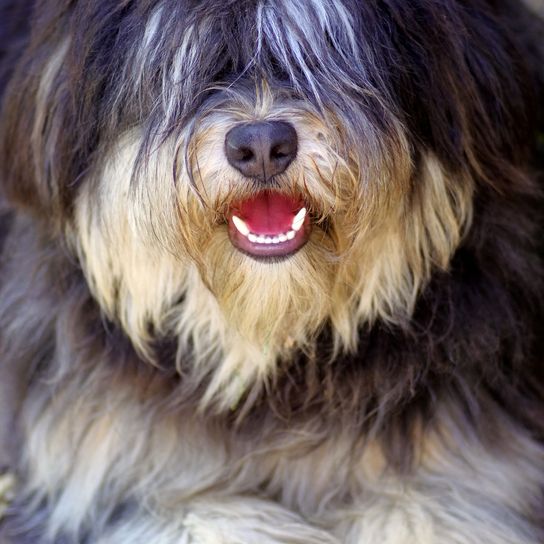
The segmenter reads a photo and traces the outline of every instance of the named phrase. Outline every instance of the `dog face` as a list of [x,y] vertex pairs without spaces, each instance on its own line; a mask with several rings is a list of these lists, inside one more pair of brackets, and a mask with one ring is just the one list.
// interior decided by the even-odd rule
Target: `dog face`
[[167,1],[122,3],[104,0],[60,8],[55,1],[43,10],[7,102],[6,111],[28,112],[28,117],[7,116],[6,130],[12,133],[9,165],[12,197],[29,203],[54,228],[62,231],[80,262],[90,289],[108,317],[119,323],[143,356],[153,359],[152,343],[159,337],[177,337],[180,362],[190,346],[196,372],[214,376],[207,395],[231,404],[242,386],[271,377],[277,362],[299,349],[311,353],[318,333],[330,327],[335,352],[356,348],[359,327],[379,320],[406,327],[418,296],[436,269],[445,270],[471,224],[475,190],[502,181],[491,165],[516,163],[522,143],[515,123],[524,116],[522,92],[517,83],[515,54],[487,2],[462,3],[323,1],[171,2]]

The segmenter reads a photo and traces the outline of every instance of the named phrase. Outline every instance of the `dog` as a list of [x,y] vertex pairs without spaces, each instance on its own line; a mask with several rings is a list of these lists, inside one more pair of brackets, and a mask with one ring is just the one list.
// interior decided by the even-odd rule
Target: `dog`
[[538,13],[527,3],[485,0],[199,0],[39,0],[2,0],[0,179],[2,189],[0,295],[1,461],[13,492],[1,524],[4,542],[23,544],[277,544],[542,544],[544,540],[544,404],[542,373],[542,314],[541,203],[534,148],[539,120],[536,108],[542,87]]

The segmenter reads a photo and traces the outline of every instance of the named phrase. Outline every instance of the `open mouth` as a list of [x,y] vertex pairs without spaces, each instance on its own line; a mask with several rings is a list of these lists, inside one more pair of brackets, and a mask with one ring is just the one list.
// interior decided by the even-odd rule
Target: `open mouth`
[[263,191],[252,197],[235,203],[231,207],[227,216],[229,237],[233,245],[241,251],[251,256],[259,258],[278,257],[286,257],[295,253],[307,243],[312,227],[307,208],[302,199],[292,197],[273,191]]

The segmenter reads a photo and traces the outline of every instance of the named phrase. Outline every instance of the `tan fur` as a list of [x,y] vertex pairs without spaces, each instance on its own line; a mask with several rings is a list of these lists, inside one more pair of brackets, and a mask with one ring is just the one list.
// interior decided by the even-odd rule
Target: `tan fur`
[[[316,334],[328,320],[332,323],[337,352],[356,348],[358,326],[380,319],[396,324],[409,318],[417,296],[435,268],[445,270],[471,219],[472,185],[465,179],[449,179],[432,155],[425,158],[420,180],[411,166],[400,126],[396,136],[399,148],[394,164],[374,164],[373,154],[341,159],[342,137],[301,104],[279,103],[265,85],[253,100],[240,98],[200,119],[188,151],[196,187],[191,187],[180,152],[185,142],[166,142],[151,156],[144,169],[134,174],[140,138],[137,131],[126,135],[110,155],[98,178],[83,188],[76,206],[76,227],[70,234],[93,292],[110,318],[119,320],[135,345],[149,358],[149,325],[161,333],[176,331],[185,344],[195,345],[196,364],[205,376],[213,370],[213,378],[203,399],[204,405],[213,400],[223,407],[235,406],[242,393],[253,388],[256,392],[273,377],[276,362],[297,348],[311,351]],[[223,154],[224,136],[233,123],[253,119],[290,119],[300,136],[298,157],[282,177],[287,191],[303,195],[317,224],[305,249],[279,265],[258,263],[238,252],[229,242],[223,216],[229,203],[247,193],[245,181],[227,162]],[[179,169],[175,183],[172,177],[173,160],[177,155]],[[184,294],[184,305],[173,304]],[[327,232],[318,226],[328,221]]]

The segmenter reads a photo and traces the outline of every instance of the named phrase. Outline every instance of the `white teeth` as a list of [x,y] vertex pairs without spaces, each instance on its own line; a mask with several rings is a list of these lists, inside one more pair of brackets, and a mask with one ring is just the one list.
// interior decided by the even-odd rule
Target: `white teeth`
[[254,243],[265,244],[277,244],[282,243],[295,238],[296,233],[293,229],[289,231],[276,236],[271,237],[273,236],[256,235],[250,232],[247,236],[250,242]]
[[250,233],[250,231],[245,222],[238,217],[233,215],[232,220],[235,226],[239,232],[243,235],[247,237]]
[[306,208],[302,208],[296,215],[293,220],[291,230],[274,236],[257,235],[252,233],[244,221],[235,215],[232,216],[232,221],[239,233],[248,238],[249,242],[260,244],[277,244],[286,242],[295,238],[297,232],[302,228],[307,212]]
[[292,225],[292,229],[295,231],[299,231],[301,228],[305,219],[307,211],[306,208],[302,208],[296,215],[293,220]]

